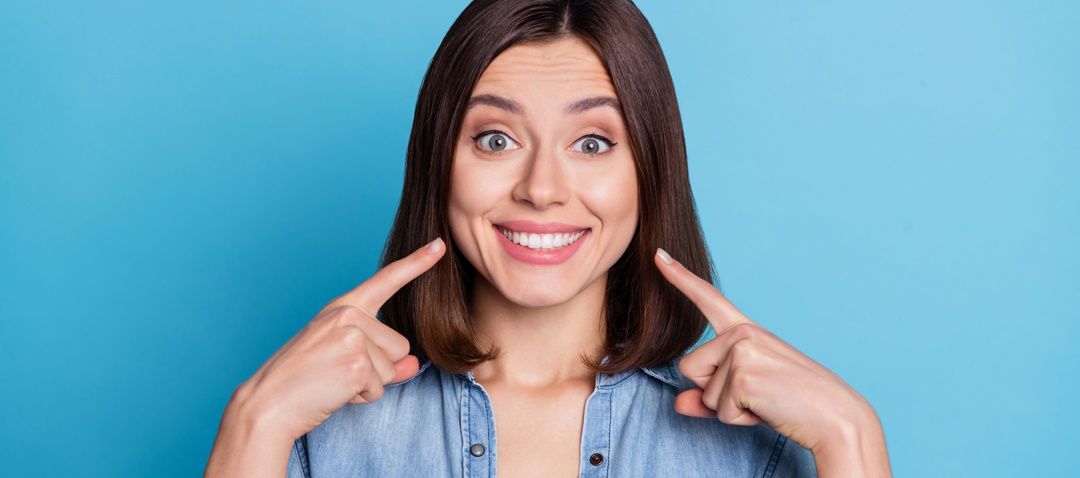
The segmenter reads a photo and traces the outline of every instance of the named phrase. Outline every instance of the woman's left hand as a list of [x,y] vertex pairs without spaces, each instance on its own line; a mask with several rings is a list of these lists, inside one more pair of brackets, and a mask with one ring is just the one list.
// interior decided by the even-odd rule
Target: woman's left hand
[[685,415],[713,418],[732,425],[754,425],[762,422],[813,453],[819,476],[891,476],[882,428],[875,411],[863,397],[834,373],[805,355],[744,315],[711,284],[699,278],[660,249],[655,261],[662,274],[700,309],[717,333],[715,337],[684,356],[679,364],[680,372],[700,388],[685,391],[676,398],[675,411]]

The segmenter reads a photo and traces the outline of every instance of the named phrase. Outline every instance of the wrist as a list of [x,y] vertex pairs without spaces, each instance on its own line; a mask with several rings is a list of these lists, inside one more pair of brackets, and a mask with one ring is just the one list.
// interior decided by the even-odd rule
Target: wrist
[[244,397],[239,387],[223,413],[215,443],[207,465],[205,477],[228,476],[284,476],[292,446],[295,439],[272,419],[272,415]]
[[862,399],[862,405],[858,407],[850,414],[834,421],[824,440],[813,450],[818,476],[822,478],[833,477],[892,477],[882,424],[876,412],[868,402]]
[[278,438],[281,442],[286,440],[290,443],[304,433],[296,431],[295,420],[288,420],[287,414],[283,412],[280,400],[276,396],[269,399],[265,397],[266,393],[259,394],[255,392],[255,388],[250,382],[245,382],[235,389],[223,413],[223,423],[227,420],[232,424],[253,437],[272,438]]

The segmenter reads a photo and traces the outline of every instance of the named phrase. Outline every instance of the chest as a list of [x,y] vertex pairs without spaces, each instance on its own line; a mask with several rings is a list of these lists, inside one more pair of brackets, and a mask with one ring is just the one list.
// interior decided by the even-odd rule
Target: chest
[[602,375],[582,391],[554,397],[546,394],[538,401],[503,394],[492,385],[471,383],[464,375],[428,373],[406,383],[389,385],[383,398],[372,404],[347,405],[295,443],[290,454],[289,478],[338,476],[502,478],[516,476],[579,476],[586,478],[653,476],[813,476],[813,455],[763,425],[752,427],[726,425],[718,420],[681,416],[673,411],[676,388],[642,373],[610,377]]
[[586,401],[592,392],[592,384],[581,384],[552,390],[525,392],[496,387],[489,391],[496,429],[498,447],[497,468],[499,477],[545,476],[558,477],[578,476],[580,461],[580,452]]

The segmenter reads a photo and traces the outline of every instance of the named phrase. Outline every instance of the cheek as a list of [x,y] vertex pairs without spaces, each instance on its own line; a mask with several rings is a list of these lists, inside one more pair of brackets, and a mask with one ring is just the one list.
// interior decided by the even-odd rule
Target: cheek
[[477,200],[472,193],[477,190],[471,183],[472,177],[455,166],[452,174],[449,198],[449,223],[452,235],[459,248],[467,248],[469,232],[470,217],[476,209]]
[[639,220],[638,187],[635,167],[631,159],[627,159],[626,163],[617,167],[608,167],[604,174],[596,175],[591,183],[584,191],[582,199],[588,209],[602,222],[604,257],[601,261],[606,264],[613,264],[625,251],[632,239]]
[[466,159],[453,168],[449,198],[449,218],[451,233],[458,247],[472,259],[476,256],[476,235],[485,233],[478,229],[482,224],[485,215],[497,205],[501,193],[491,180],[490,174],[472,164]]
[[632,231],[636,226],[638,218],[638,188],[636,175],[632,165],[628,167],[610,168],[602,175],[595,176],[603,179],[592,181],[587,190],[587,199],[589,208],[597,215],[604,224],[605,228],[622,229],[629,227]]

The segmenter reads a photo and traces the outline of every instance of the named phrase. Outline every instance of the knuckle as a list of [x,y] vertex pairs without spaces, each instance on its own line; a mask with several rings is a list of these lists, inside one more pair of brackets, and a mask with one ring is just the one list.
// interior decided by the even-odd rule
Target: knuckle
[[357,307],[350,305],[345,305],[340,309],[339,316],[345,319],[358,319],[362,317],[361,311]]
[[750,340],[757,339],[761,334],[761,328],[755,324],[748,322],[742,322],[731,327],[730,333],[738,340]]
[[342,342],[346,349],[356,352],[366,352],[367,348],[367,340],[365,334],[359,329],[355,327],[348,327],[343,333]]
[[688,360],[687,361],[688,356],[680,360],[678,364],[678,369],[683,376],[688,376],[690,372],[690,364]]
[[706,393],[702,395],[702,401],[705,405],[707,407],[713,410],[717,410],[718,401],[718,397],[712,394]]
[[239,385],[235,388],[231,400],[240,402],[245,401],[249,399],[253,393],[253,386],[249,381],[245,381]]
[[355,377],[360,380],[365,380],[370,377],[373,370],[372,364],[369,358],[365,355],[362,355],[350,361],[349,366],[350,370]]
[[740,364],[751,363],[757,359],[758,351],[753,341],[747,339],[743,339],[736,342],[732,345],[731,350],[733,364]]
[[389,344],[390,350],[385,351],[393,358],[397,360],[405,357],[410,352],[411,346],[407,338],[399,334],[395,334],[391,339]]
[[687,378],[693,380],[700,379],[709,369],[707,361],[702,361],[700,355],[695,355],[687,354],[678,364],[677,368],[682,375]]
[[370,402],[373,402],[381,399],[384,394],[384,388],[381,383],[375,381],[368,389],[364,394],[365,398]]
[[717,409],[717,416],[719,420],[726,423],[730,423],[732,421],[741,414],[741,410],[736,407],[729,405],[725,404]]
[[754,381],[752,374],[743,369],[734,369],[727,385],[736,396],[741,392],[747,391]]
[[340,326],[355,325],[363,316],[362,312],[357,308],[353,306],[341,306],[334,314],[334,319],[335,325]]

